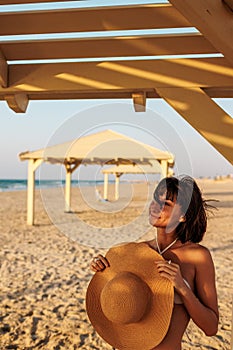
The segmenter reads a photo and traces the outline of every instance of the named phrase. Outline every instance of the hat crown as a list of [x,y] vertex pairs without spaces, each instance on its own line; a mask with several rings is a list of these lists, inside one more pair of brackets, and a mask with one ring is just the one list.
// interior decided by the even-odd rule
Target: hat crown
[[147,284],[137,275],[131,272],[125,271],[117,274],[114,278],[107,282],[101,293],[100,298],[101,307],[104,314],[106,318],[112,322],[122,324],[126,324],[139,322],[141,320],[148,309],[150,303],[151,295],[151,291]]

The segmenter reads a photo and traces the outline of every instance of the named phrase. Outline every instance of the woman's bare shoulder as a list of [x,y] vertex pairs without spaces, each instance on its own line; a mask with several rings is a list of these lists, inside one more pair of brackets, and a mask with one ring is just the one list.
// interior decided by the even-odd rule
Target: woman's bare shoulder
[[197,243],[190,243],[190,244],[187,248],[187,253],[190,254],[191,257],[192,255],[192,259],[200,263],[207,262],[212,262],[212,258],[210,250],[205,246],[201,244]]

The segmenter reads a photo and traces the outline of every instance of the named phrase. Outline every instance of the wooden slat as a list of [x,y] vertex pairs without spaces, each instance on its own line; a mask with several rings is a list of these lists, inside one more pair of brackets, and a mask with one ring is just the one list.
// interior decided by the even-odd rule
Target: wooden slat
[[[87,100],[106,99],[131,99],[134,92],[134,88],[130,90],[117,90],[113,91],[109,90],[99,91],[74,91],[76,90],[70,91],[60,91],[52,90],[43,92],[42,90],[40,93],[34,91],[30,91],[27,96],[29,100],[71,100],[78,99],[82,100],[83,99]],[[233,98],[233,87],[223,92],[221,88],[214,88],[214,97],[211,92],[210,95],[208,89],[203,89],[209,97],[214,98]],[[147,99],[156,98],[161,98],[156,91],[146,91]],[[0,100],[4,100],[5,98],[4,94],[0,94]]]
[[134,90],[143,91],[149,89],[155,89],[159,87],[232,87],[233,75],[233,69],[225,58],[208,58],[204,59],[149,60],[133,61],[124,61],[114,62],[106,61],[102,62],[76,63],[46,64],[16,65],[9,65],[9,88],[0,88],[0,95],[11,94],[17,92],[23,92],[28,95],[32,92],[35,94],[54,92],[60,93],[75,92],[115,91]]
[[211,53],[215,53],[216,49],[202,36],[199,34],[179,34],[181,35],[163,36],[137,37],[132,37],[128,38],[124,37],[120,37],[108,39],[104,38],[94,39],[80,39],[48,41],[12,42],[1,44],[1,48],[7,60],[48,59],[73,58],[115,57],[138,56],[163,55],[201,54]]
[[65,2],[70,1],[72,0],[0,0],[0,5],[5,5],[22,4],[29,4],[38,3],[55,2],[62,2],[60,1]]
[[8,65],[5,57],[0,48],[0,86],[4,87],[3,88],[7,87],[8,83]]
[[143,5],[121,6],[112,7],[90,8],[70,9],[22,12],[6,13],[0,13],[0,35],[36,34],[72,32],[119,30],[144,29],[164,28],[191,27],[191,25],[171,4],[156,4],[154,5]]
[[178,88],[159,88],[157,90],[162,98],[164,98],[178,113],[184,117],[189,124],[190,124],[199,132],[230,162],[233,164],[233,145],[232,141],[233,131],[233,122],[231,117],[208,97],[200,88],[190,88],[186,89]]
[[216,0],[169,0],[178,10],[182,14],[213,44],[216,48],[220,52],[233,64],[233,20],[232,11],[228,10],[223,2],[224,1]]
[[203,89],[208,96],[212,98],[233,98],[233,84],[232,87],[211,87],[205,88]]
[[[80,100],[85,99],[83,100],[110,99],[132,99],[132,95],[135,89],[127,90],[117,90],[113,91],[109,90],[97,91],[80,91],[73,89],[75,90],[60,91],[58,90],[42,91],[39,93],[35,91],[31,90],[27,95],[29,100],[71,100],[76,99]],[[145,90],[146,96],[148,98],[161,98],[155,91],[151,91]],[[0,100],[5,100],[4,93],[2,96],[0,93]]]
[[[113,90],[93,91],[75,91],[77,90],[63,91],[54,90],[46,91],[42,91],[39,93],[31,90],[27,95],[29,100],[69,100],[78,99],[82,100],[82,99],[86,100],[107,99],[131,99],[135,89],[131,88],[130,90],[119,90],[111,91]],[[209,97],[214,98],[233,98],[233,87],[227,89],[219,87],[215,87],[213,88],[206,88],[202,89]],[[151,89],[151,90],[146,89],[145,91],[147,99],[161,98],[159,94],[155,90]],[[4,94],[1,92],[0,96],[0,100],[4,100],[5,98]]]

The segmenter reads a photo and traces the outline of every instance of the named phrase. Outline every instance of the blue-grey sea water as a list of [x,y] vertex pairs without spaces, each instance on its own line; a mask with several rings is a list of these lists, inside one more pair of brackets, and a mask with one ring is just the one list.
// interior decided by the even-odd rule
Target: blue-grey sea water
[[[27,188],[27,180],[25,179],[0,179],[0,192],[26,190]],[[35,180],[35,185],[37,189],[42,189],[58,187],[63,187],[65,184],[65,180]],[[93,186],[102,185],[104,181],[100,180],[91,181],[87,180],[72,180],[72,186],[74,187],[87,186]]]

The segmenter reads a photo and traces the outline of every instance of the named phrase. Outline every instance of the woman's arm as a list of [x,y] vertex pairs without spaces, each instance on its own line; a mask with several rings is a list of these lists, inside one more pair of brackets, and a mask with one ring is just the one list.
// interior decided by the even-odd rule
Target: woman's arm
[[218,311],[217,295],[215,281],[215,271],[213,262],[209,250],[203,247],[199,248],[195,255],[195,262],[196,270],[195,279],[196,295],[188,288],[182,288],[178,291],[182,298],[185,306],[190,316],[197,326],[203,330],[207,336],[212,336],[216,334],[218,329],[219,312]]
[[200,246],[200,248],[192,252],[192,260],[195,266],[195,293],[185,284],[181,274],[180,267],[178,264],[173,263],[169,264],[162,262],[156,264],[161,275],[171,280],[176,290],[181,297],[189,315],[197,326],[204,331],[207,336],[212,336],[216,334],[218,329],[218,322],[219,316],[218,312],[217,297],[215,282],[215,276],[214,265],[209,251],[205,248]]

